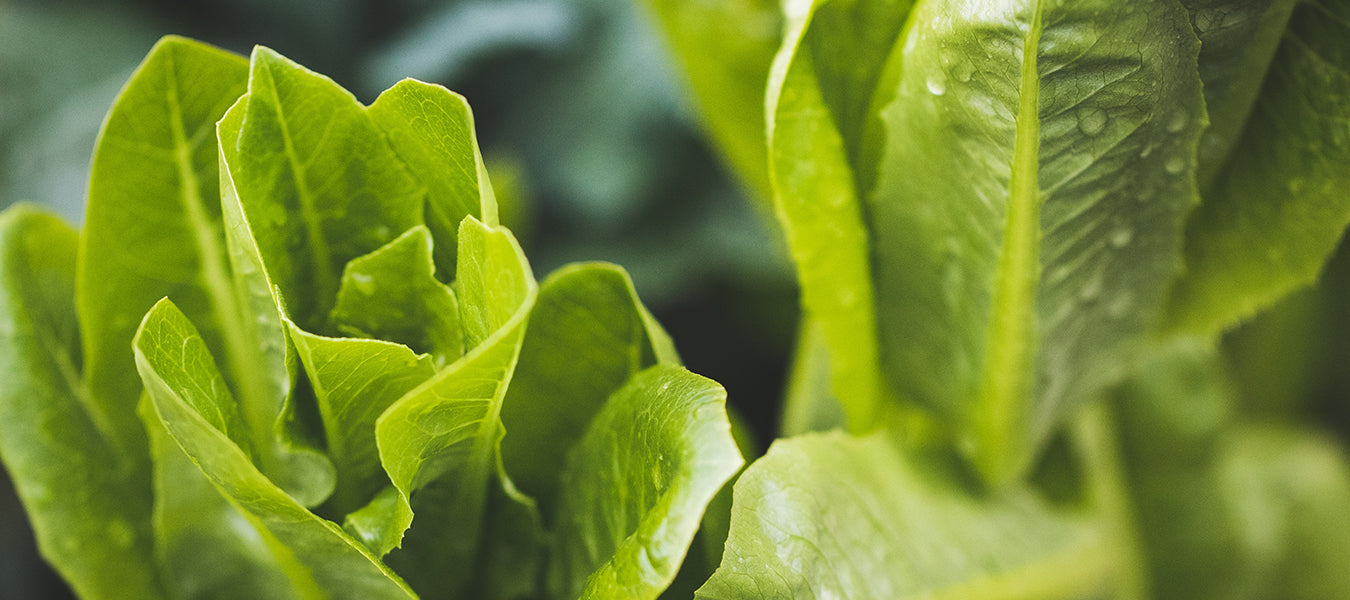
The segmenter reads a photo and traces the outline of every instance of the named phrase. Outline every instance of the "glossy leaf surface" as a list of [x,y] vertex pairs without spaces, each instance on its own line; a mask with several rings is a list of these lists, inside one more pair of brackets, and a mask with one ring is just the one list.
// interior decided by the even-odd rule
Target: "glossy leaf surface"
[[548,579],[552,597],[566,598],[651,600],[657,597],[674,578],[709,502],[743,464],[725,416],[725,392],[718,384],[672,365],[658,365],[641,372],[612,396],[570,453],[563,477]]
[[856,438],[837,433],[807,435],[774,443],[767,455],[748,467],[735,486],[731,532],[721,567],[698,593],[700,599],[838,598],[867,599],[916,598],[989,598],[1084,599],[1115,597],[1121,551],[1096,523],[1080,515],[1058,513],[1027,489],[1007,490],[989,499],[977,497],[926,462],[904,458],[885,434]]

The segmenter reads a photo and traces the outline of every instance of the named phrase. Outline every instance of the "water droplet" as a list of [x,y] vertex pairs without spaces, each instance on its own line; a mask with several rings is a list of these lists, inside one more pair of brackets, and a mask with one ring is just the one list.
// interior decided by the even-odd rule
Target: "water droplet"
[[364,273],[352,273],[351,278],[357,290],[364,295],[370,296],[375,294],[377,288],[372,276]]
[[1133,236],[1133,230],[1127,226],[1122,225],[1109,235],[1108,241],[1110,245],[1115,248],[1122,248],[1129,244]]
[[930,93],[940,96],[946,93],[946,82],[945,75],[939,70],[931,74],[928,78],[926,84]]
[[1104,110],[1098,107],[1081,107],[1077,112],[1079,129],[1085,134],[1090,136],[1094,136],[1102,132],[1106,125],[1108,120],[1108,116]]
[[1082,302],[1087,303],[1095,301],[1102,292],[1104,285],[1104,278],[1103,273],[1099,272],[1094,276],[1080,289],[1079,298]]
[[1149,143],[1140,151],[1139,156],[1141,158],[1147,158],[1153,151],[1156,147],[1156,144],[1152,143]]
[[953,68],[952,72],[958,81],[963,82],[968,82],[972,79],[975,69],[973,63],[967,60],[960,60]]
[[1132,307],[1133,303],[1132,295],[1127,292],[1122,292],[1116,296],[1107,304],[1106,309],[1108,316],[1115,318],[1120,318],[1126,315]]
[[838,290],[838,301],[842,307],[849,308],[855,306],[858,300],[856,291],[848,287],[845,287]]
[[1174,133],[1180,132],[1186,125],[1189,119],[1188,115],[1183,111],[1179,111],[1173,115],[1167,125],[1167,131]]
[[1175,175],[1181,174],[1185,170],[1187,161],[1183,156],[1178,155],[1170,158],[1165,165],[1165,170],[1169,173]]

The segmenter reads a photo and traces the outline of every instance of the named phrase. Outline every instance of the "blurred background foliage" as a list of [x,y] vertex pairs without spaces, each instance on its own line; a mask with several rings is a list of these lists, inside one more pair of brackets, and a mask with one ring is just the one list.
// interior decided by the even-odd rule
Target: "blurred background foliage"
[[[466,96],[475,111],[478,133],[507,222],[521,240],[538,278],[570,260],[609,260],[630,270],[642,298],[670,331],[690,369],[718,380],[762,440],[773,434],[796,318],[795,284],[777,239],[706,141],[663,43],[640,3],[629,0],[0,0],[0,208],[21,200],[44,204],[74,223],[81,223],[89,160],[101,120],[129,75],[160,35],[176,32],[247,55],[253,44],[264,44],[333,79],[367,103],[404,76],[440,83]],[[0,598],[59,598],[63,587],[36,557],[22,513],[7,480],[0,480]]]
[[[21,200],[45,204],[75,223],[81,223],[89,159],[100,122],[127,77],[159,36],[176,32],[246,54],[253,44],[265,44],[346,86],[366,103],[404,76],[440,83],[465,95],[475,110],[478,132],[508,225],[518,234],[539,278],[569,260],[610,260],[630,270],[642,297],[671,332],[689,368],[723,383],[731,401],[763,442],[773,437],[798,313],[795,285],[780,242],[765,217],[762,181],[736,182],[705,135],[659,34],[637,0],[0,0],[0,208]],[[1305,290],[1225,337],[1229,374],[1249,416],[1301,421],[1350,439],[1350,253],[1343,248],[1316,289]],[[65,588],[37,557],[18,502],[0,471],[0,598],[61,598]],[[730,160],[742,163],[758,149],[732,149]]]

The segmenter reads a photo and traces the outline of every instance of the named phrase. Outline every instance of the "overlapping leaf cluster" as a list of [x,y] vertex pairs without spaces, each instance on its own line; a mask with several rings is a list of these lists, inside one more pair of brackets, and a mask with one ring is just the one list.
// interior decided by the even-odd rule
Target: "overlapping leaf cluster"
[[43,553],[83,598],[655,598],[674,580],[710,500],[741,465],[718,384],[684,371],[669,339],[639,302],[624,271],[608,264],[566,266],[539,285],[512,234],[501,227],[465,100],[442,88],[406,79],[365,107],[331,81],[260,47],[249,60],[177,37],[158,44],[127,85],[104,125],[94,160],[86,227],[81,234],[33,208],[17,207],[0,216],[0,373],[0,454],[31,517]]
[[[650,1],[685,64],[692,88],[724,153],[769,195],[797,266],[804,315],[785,434],[843,425],[852,433],[810,434],[776,443],[737,483],[727,559],[700,595],[709,598],[829,597],[1056,598],[1338,598],[1350,593],[1341,567],[1350,552],[1350,476],[1344,448],[1287,424],[1239,415],[1216,346],[1219,333],[1315,278],[1350,222],[1350,4],[1341,0],[787,0],[710,4]],[[782,40],[767,40],[751,28],[741,45],[704,41],[747,12],[784,22]],[[746,70],[759,73],[728,92],[765,100],[729,107],[715,83]],[[762,141],[767,151],[749,162],[742,148]],[[764,130],[731,125],[737,118],[765,123]],[[718,26],[693,27],[695,12]]]

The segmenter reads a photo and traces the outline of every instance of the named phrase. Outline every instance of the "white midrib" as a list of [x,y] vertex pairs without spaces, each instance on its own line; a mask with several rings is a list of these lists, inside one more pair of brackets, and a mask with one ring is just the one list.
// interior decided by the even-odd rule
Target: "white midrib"
[[975,460],[985,474],[997,483],[1017,476],[1026,461],[1024,443],[1026,400],[1033,388],[1036,341],[1036,292],[1039,279],[1040,213],[1041,196],[1038,179],[1039,155],[1039,99],[1040,83],[1037,67],[1037,56],[1042,27],[1043,0],[1037,0],[1023,51],[1019,97],[1006,219],[994,282],[989,327],[986,333],[985,357],[973,416],[976,436]]

